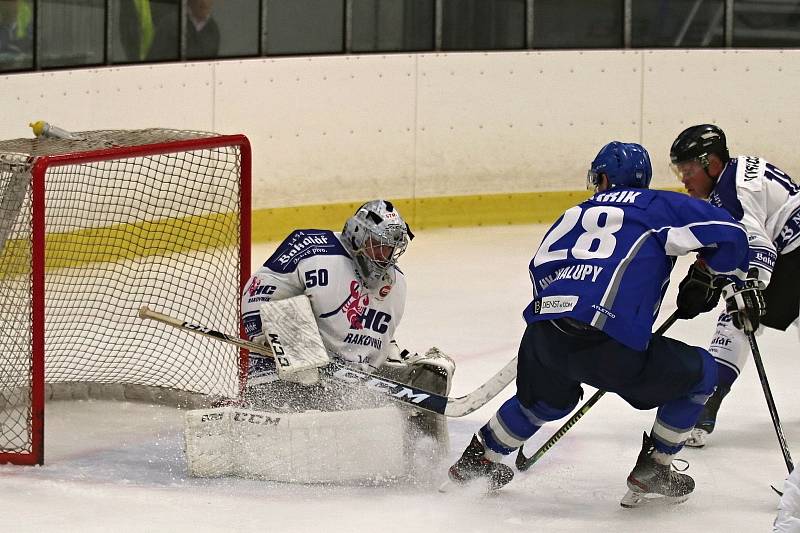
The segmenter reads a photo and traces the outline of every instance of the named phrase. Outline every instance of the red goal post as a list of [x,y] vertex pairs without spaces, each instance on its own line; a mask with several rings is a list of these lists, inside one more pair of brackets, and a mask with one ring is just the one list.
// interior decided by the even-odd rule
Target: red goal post
[[247,355],[236,348],[140,320],[136,315],[141,304],[178,316],[189,316],[223,330],[243,332],[239,318],[240,295],[250,270],[250,148],[247,137],[162,129],[79,132],[74,139],[37,138],[0,141],[0,353],[0,463],[43,464],[45,399],[109,398],[186,405],[211,397],[236,397],[243,382]]

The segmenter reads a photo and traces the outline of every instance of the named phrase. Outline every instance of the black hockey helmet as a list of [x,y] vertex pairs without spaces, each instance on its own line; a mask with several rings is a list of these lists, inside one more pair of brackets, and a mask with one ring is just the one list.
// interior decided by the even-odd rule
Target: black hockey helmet
[[680,133],[673,143],[669,153],[672,165],[697,158],[705,169],[708,165],[708,154],[716,154],[723,163],[728,161],[730,157],[724,132],[718,126],[711,124],[702,124],[689,127]]

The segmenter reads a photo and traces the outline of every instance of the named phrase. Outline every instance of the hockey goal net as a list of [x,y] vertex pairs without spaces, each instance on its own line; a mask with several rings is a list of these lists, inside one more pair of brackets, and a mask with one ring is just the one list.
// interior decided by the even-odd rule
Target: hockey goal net
[[245,358],[235,347],[138,319],[137,310],[143,305],[228,331],[241,331],[239,319],[240,289],[249,276],[250,149],[246,137],[157,129],[122,131],[97,131],[76,133],[77,140],[43,138],[0,141],[0,412],[0,463],[43,464],[44,399],[108,397],[183,404],[197,397],[238,395]]

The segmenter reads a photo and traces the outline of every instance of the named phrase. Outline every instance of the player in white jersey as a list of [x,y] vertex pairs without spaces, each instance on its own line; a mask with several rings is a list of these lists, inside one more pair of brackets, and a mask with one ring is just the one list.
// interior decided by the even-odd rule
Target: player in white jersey
[[[766,313],[760,323],[767,327],[784,330],[797,319],[800,310],[800,187],[784,172],[762,158],[754,156],[730,157],[724,132],[716,125],[702,124],[686,128],[675,140],[670,151],[672,168],[691,196],[707,200],[725,209],[746,228],[750,246],[750,268],[758,277],[766,304]],[[732,326],[730,314],[721,313],[709,350],[717,362],[719,379],[717,392],[709,399],[687,446],[703,447],[714,428],[720,403],[738,377],[749,353],[749,343],[744,332]],[[707,299],[707,304],[697,308],[688,302],[704,302],[704,297],[693,298],[687,284],[688,280],[699,281],[707,277],[701,265],[693,265],[681,286],[683,294],[679,294],[679,310],[684,318],[693,318],[697,313],[715,308],[718,298]],[[704,291],[702,282],[690,284],[697,290]]]
[[[452,359],[436,350],[420,355],[399,349],[394,341],[394,334],[403,314],[406,297],[406,279],[396,263],[414,235],[391,201],[375,200],[364,204],[347,221],[341,233],[316,229],[294,230],[247,282],[241,302],[242,317],[248,337],[255,342],[266,343],[259,310],[263,303],[305,294],[309,299],[323,342],[331,357],[439,394],[447,394],[455,365]],[[297,383],[279,379],[273,359],[250,353],[245,399],[251,407],[275,412],[330,411],[357,409],[382,404],[385,400],[356,387],[300,376]],[[446,422],[436,418],[437,431],[440,435],[446,431]]]

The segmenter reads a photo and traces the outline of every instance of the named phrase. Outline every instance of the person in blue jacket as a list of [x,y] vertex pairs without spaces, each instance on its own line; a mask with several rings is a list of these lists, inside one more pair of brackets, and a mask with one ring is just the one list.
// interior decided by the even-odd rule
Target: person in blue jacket
[[641,452],[627,479],[628,491],[620,503],[626,508],[657,500],[676,503],[686,500],[694,488],[694,479],[671,468],[672,460],[681,449],[717,382],[716,363],[705,349],[651,333],[677,257],[697,251],[699,261],[717,282],[712,284],[690,279],[679,287],[678,307],[706,307],[706,300],[716,299],[720,283],[730,312],[742,323],[756,328],[764,307],[757,282],[748,278],[748,245],[746,231],[724,210],[680,193],[648,189],[652,174],[649,154],[641,145],[614,141],[604,146],[591,164],[587,182],[597,191],[591,198],[567,210],[548,231],[529,265],[534,298],[523,314],[528,326],[520,343],[516,395],[509,399],[472,439],[460,459],[449,470],[450,481],[461,484],[480,478],[488,482],[490,491],[498,489],[513,479],[513,470],[501,462],[546,423],[566,416],[574,409],[582,395],[581,383],[618,394],[636,409],[658,409],[650,434],[644,433]]

